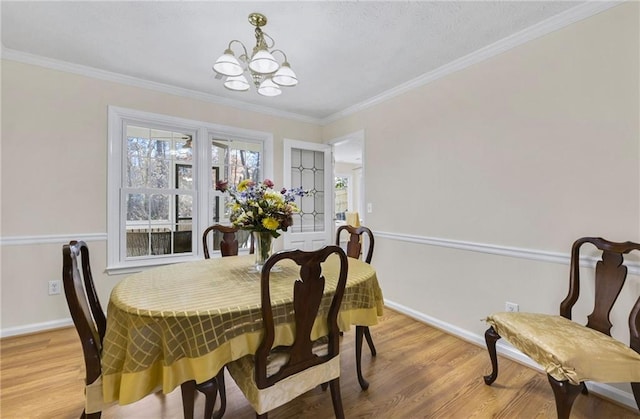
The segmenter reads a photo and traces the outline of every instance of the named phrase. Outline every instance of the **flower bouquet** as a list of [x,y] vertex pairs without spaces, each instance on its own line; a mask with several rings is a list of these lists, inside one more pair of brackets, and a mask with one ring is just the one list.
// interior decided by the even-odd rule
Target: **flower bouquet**
[[233,200],[229,203],[231,224],[235,227],[253,232],[256,240],[256,270],[260,270],[270,255],[271,251],[272,239],[281,236],[279,230],[286,231],[293,223],[293,214],[301,212],[295,202],[296,197],[304,196],[309,193],[301,188],[295,188],[288,190],[284,188],[279,191],[273,190],[274,184],[269,178],[259,183],[246,179],[239,183],[236,188],[229,188],[227,181],[216,181],[216,190],[228,193]]

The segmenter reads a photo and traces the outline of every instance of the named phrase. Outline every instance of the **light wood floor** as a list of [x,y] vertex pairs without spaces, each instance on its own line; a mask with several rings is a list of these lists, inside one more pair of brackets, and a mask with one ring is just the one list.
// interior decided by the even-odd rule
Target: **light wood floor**
[[[355,375],[353,348],[354,332],[345,333],[341,349],[342,357],[341,391],[346,418],[556,418],[553,396],[545,375],[501,357],[499,379],[490,387],[483,384],[482,375],[488,373],[490,366],[486,349],[463,341],[388,309],[381,323],[371,329],[379,354],[373,359],[365,346],[363,356],[363,370],[371,385],[368,391],[361,391]],[[78,418],[82,410],[84,366],[80,344],[73,327],[26,336],[1,339],[0,366],[1,379],[0,417],[6,419],[41,418]],[[103,418],[182,418],[181,392],[177,390],[166,396],[151,395],[136,403],[125,406],[113,406],[103,412]],[[317,388],[271,413],[271,418],[333,418],[330,393]],[[571,418],[639,418],[637,413],[597,397],[580,395],[574,405]],[[254,413],[231,379],[227,376],[228,407],[225,418],[255,418]],[[196,398],[196,417],[202,417],[205,397]]]

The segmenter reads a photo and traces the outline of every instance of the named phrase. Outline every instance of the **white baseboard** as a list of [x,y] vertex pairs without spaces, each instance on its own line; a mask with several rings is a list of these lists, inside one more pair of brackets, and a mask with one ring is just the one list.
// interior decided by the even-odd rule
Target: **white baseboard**
[[0,329],[0,338],[22,335],[39,332],[71,326],[74,324],[71,318],[66,318],[46,322],[30,324],[22,326],[6,328]]
[[[447,333],[479,346],[486,347],[484,337],[470,332],[466,330],[427,315],[392,301],[385,299],[385,306],[417,320],[437,328]],[[592,382],[588,382],[587,386],[590,391],[612,401],[628,407],[636,411],[638,408],[632,393],[628,393],[610,385]],[[543,372],[542,368],[528,357],[518,350],[506,342],[502,341],[497,343],[497,352],[501,355],[539,371]],[[489,369],[490,362],[487,354],[487,363]]]

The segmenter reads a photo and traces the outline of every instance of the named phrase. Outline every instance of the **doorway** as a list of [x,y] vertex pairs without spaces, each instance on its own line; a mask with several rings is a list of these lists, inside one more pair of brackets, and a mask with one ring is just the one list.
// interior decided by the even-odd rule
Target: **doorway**
[[364,182],[364,130],[334,139],[329,142],[333,149],[333,185],[334,189],[333,200],[333,215],[335,226],[334,231],[340,225],[349,223],[353,224],[355,218],[359,224],[364,224],[365,213],[364,208],[365,197]]

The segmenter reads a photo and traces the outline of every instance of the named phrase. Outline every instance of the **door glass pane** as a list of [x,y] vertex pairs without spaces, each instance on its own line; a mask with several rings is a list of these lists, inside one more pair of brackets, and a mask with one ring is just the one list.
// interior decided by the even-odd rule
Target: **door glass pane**
[[324,192],[325,188],[324,181],[324,152],[318,151],[297,149],[293,148],[291,153],[292,157],[291,170],[291,187],[300,187],[311,192],[308,196],[296,198],[296,202],[301,210],[299,217],[294,218],[294,225],[293,232],[307,232],[324,231]]

